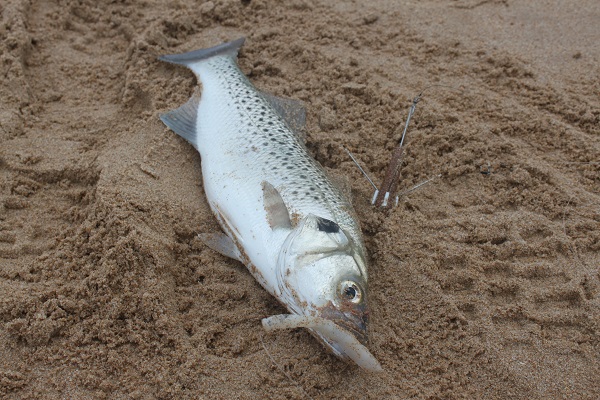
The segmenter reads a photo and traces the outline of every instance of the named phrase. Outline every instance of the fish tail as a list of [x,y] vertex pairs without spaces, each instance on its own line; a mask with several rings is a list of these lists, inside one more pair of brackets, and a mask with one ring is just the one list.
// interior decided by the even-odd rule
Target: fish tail
[[[160,118],[166,126],[185,139],[198,149],[197,136],[197,115],[200,99],[199,95],[195,94],[183,105],[176,109],[160,115]],[[165,55],[159,57],[160,60],[174,64],[186,66],[196,73],[199,78],[201,68],[200,66],[203,61],[216,57],[222,56],[236,58],[239,50],[244,43],[245,38],[241,38],[236,40],[205,49],[201,49],[181,54]]]
[[245,42],[245,38],[239,38],[239,39],[209,48],[196,50],[181,54],[164,55],[159,57],[159,60],[175,64],[186,66],[192,69],[192,66],[197,63],[217,56],[231,56],[236,57],[239,50]]

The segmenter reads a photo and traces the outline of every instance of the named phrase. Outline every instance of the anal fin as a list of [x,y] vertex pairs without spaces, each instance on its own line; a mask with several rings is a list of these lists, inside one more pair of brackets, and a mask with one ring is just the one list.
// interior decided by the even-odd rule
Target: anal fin
[[207,247],[225,256],[242,262],[241,253],[232,239],[223,233],[202,233],[197,236]]

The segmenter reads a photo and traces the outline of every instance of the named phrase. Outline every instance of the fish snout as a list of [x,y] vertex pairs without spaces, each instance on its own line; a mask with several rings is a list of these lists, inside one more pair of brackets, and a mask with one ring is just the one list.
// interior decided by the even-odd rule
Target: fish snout
[[368,341],[368,312],[365,307],[356,307],[346,310],[337,308],[332,304],[322,307],[319,313],[320,317],[327,319],[331,321],[341,328],[350,333],[363,345],[367,345]]

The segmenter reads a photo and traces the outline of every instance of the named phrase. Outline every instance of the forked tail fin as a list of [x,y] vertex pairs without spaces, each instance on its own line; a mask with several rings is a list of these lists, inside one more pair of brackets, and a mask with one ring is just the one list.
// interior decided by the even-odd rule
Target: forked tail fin
[[245,42],[245,38],[239,38],[239,39],[226,43],[221,44],[210,48],[196,50],[181,54],[164,55],[159,57],[159,60],[175,64],[182,65],[189,67],[198,62],[217,56],[227,55],[236,56],[239,50]]

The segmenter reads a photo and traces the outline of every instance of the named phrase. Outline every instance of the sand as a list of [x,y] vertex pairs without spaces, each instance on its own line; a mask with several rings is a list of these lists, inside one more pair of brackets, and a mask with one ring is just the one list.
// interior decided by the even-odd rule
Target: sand
[[[600,398],[600,204],[600,4],[595,0],[564,2],[559,0],[347,1],[292,0],[280,3],[261,0],[196,2],[190,0],[97,2],[4,0],[0,10],[0,398],[15,399],[333,399],[476,398],[497,399]],[[239,58],[241,67],[261,90],[305,101],[308,113],[307,148],[329,171],[351,183],[352,198],[359,215],[369,253],[371,318],[370,348],[386,372],[372,375],[334,358],[304,329],[265,334],[259,319],[285,311],[239,264],[206,248],[195,235],[219,229],[204,198],[197,152],[160,123],[157,115],[185,103],[197,86],[192,72],[157,61],[157,55],[206,47],[243,36],[248,38]],[[346,145],[379,184],[413,97],[434,83],[423,95],[409,131],[399,186],[404,191],[433,176],[441,177],[401,197],[397,208],[387,211],[370,207],[371,189],[339,145]]]

